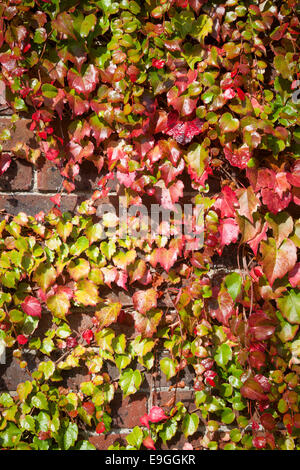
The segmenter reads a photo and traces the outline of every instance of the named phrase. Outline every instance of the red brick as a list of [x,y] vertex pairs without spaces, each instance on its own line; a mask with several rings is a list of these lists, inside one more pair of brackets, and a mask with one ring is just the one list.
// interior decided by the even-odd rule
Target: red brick
[[[0,209],[5,209],[9,213],[14,215],[20,212],[24,212],[30,215],[34,215],[42,211],[46,212],[50,210],[53,206],[53,204],[50,200],[50,196],[36,194],[20,195],[16,194],[4,196],[2,194],[0,197]],[[67,195],[62,197],[61,205],[60,209],[62,212],[67,211],[73,211],[77,204],[79,198],[75,195]]]
[[91,436],[88,438],[89,442],[95,446],[98,450],[107,450],[109,446],[113,444],[117,441],[122,445],[120,446],[125,446],[127,445],[126,436],[128,434],[119,434],[115,433],[117,434],[102,434],[98,436],[96,435]]
[[[57,167],[52,162],[43,160],[38,169],[37,181],[38,189],[41,191],[57,191],[61,186],[63,179]],[[93,163],[89,161],[84,161],[80,166],[80,173],[75,179],[75,191],[86,192],[88,197],[89,193],[98,188],[98,183],[103,174],[99,174],[98,171]],[[115,189],[116,185],[116,181],[110,181],[108,186],[112,189]]]
[[112,411],[113,424],[113,428],[132,428],[140,425],[140,417],[144,415],[147,411],[147,395],[142,393],[138,393],[134,395],[127,397],[122,400],[121,394],[117,394],[114,399],[110,404]]
[[2,176],[0,180],[0,191],[27,191],[31,189],[32,185],[32,178],[33,176],[32,165],[26,162],[19,159],[13,159],[8,169]]
[[[3,142],[2,145],[4,150],[11,150],[18,144],[23,144],[25,143],[31,147],[36,147],[36,143],[33,139],[34,135],[32,131],[30,131],[29,127],[32,120],[23,118],[15,123],[15,127],[16,127],[15,131],[11,131],[11,139]],[[0,134],[3,129],[12,127],[10,118],[6,117],[0,117]]]
[[52,191],[56,192],[60,190],[61,184],[63,179],[56,165],[51,162],[47,160],[42,162],[44,163],[39,166],[37,174],[37,184],[38,190],[52,192]]
[[[25,369],[21,369],[17,360],[12,357],[12,351],[8,349],[6,351],[6,359],[5,364],[0,364],[0,391],[15,391],[18,384],[27,380],[31,380],[30,376]],[[38,367],[38,363],[40,362],[35,354],[24,353],[23,357],[27,362],[28,371],[32,372]]]
[[[195,407],[194,398],[194,390],[182,390],[178,388],[176,394],[176,402],[182,402],[188,411],[192,411]],[[160,406],[167,411],[169,411],[173,405],[169,409],[166,405],[174,396],[174,389],[170,391],[157,391],[154,398],[153,403],[155,405]]]

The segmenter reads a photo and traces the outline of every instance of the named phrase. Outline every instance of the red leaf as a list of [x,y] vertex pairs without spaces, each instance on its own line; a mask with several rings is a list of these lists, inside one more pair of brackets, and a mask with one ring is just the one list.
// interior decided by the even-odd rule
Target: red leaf
[[2,175],[6,172],[9,167],[11,163],[11,158],[9,155],[5,154],[1,154],[0,157],[0,175]]
[[60,207],[61,201],[61,194],[57,194],[51,197],[50,198],[51,202],[59,207]]
[[95,410],[95,405],[90,401],[83,403],[83,405],[82,405],[85,410],[89,415],[93,415],[93,414]]
[[27,337],[26,337],[23,335],[18,335],[17,337],[17,341],[19,344],[20,345],[25,345],[28,341]]
[[99,79],[99,72],[93,64],[90,64],[82,77],[75,69],[70,69],[67,76],[69,87],[75,89],[76,93],[81,93],[87,96],[93,91],[94,91],[98,83]]
[[146,414],[140,418],[140,421],[142,425],[147,427],[148,429],[150,428],[149,425],[149,416]]
[[59,155],[59,151],[55,149],[51,148],[47,150],[45,155],[48,160],[51,161],[55,160],[58,156]]
[[28,315],[35,317],[41,317],[41,305],[37,298],[31,296],[27,296],[21,306],[24,312]]
[[289,273],[288,275],[289,281],[292,287],[299,287],[300,285],[300,263],[299,261]]
[[262,387],[258,382],[253,379],[255,378],[248,378],[243,385],[240,390],[243,397],[253,400],[261,401],[265,401],[268,400],[268,396],[264,394],[264,391]]
[[228,100],[234,98],[234,97],[236,93],[234,89],[233,88],[229,88],[225,90],[223,94],[224,98]]
[[232,149],[231,143],[227,144],[224,148],[224,154],[226,158],[230,163],[232,165],[237,167],[241,169],[247,168],[247,164],[251,157],[249,148],[246,144],[242,145],[239,149],[233,150]]
[[239,233],[239,227],[234,218],[228,218],[224,220],[220,220],[219,231],[221,238],[221,243],[220,243],[222,247],[229,244],[234,243],[237,241]]
[[153,308],[156,308],[157,304],[157,293],[155,289],[154,288],[150,288],[150,289],[142,291],[138,291],[134,293],[133,298],[133,302],[134,308],[138,311],[143,314],[145,314],[150,310]]
[[257,448],[257,449],[261,449],[266,447],[266,438],[263,436],[257,436],[253,438],[253,446]]
[[176,248],[169,248],[171,249],[163,248],[156,248],[152,253],[151,255],[150,262],[153,267],[156,267],[157,263],[158,263],[164,268],[166,272],[170,272],[169,271],[176,261],[178,256],[178,252]]
[[154,447],[154,442],[150,436],[149,435],[143,440],[143,444],[147,449],[156,450],[155,445]]
[[254,380],[261,385],[262,389],[267,393],[270,392],[271,388],[271,385],[269,381],[265,376],[258,374],[257,373],[254,377]]
[[162,59],[152,59],[152,66],[158,69],[162,69],[165,65],[165,61]]
[[276,421],[270,413],[264,413],[261,417],[261,423],[265,429],[269,430],[269,431],[273,430],[276,426]]
[[149,419],[152,423],[157,423],[165,419],[168,419],[163,410],[163,409],[157,406],[153,406],[150,410],[148,415]]
[[89,329],[88,329],[86,330],[82,333],[82,335],[83,339],[89,344],[90,344],[94,337],[93,331]]
[[191,121],[185,121],[187,122],[179,121],[175,122],[168,118],[168,129],[165,134],[172,136],[178,143],[183,145],[188,143],[192,141],[193,137],[203,132],[203,122],[198,118]]
[[103,434],[101,433],[105,432],[106,428],[105,430],[105,426],[103,422],[99,422],[96,427],[96,433],[99,434]]

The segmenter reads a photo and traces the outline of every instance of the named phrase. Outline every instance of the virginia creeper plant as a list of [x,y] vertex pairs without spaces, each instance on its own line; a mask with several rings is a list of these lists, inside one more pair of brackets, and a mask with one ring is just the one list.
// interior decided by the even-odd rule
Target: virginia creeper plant
[[[127,437],[127,449],[157,449],[182,433],[186,439],[185,449],[192,449],[190,439],[199,432],[196,449],[298,449],[300,432],[299,393],[300,351],[300,264],[297,258],[300,246],[300,117],[299,5],[296,0],[267,1],[208,0],[66,0],[13,0],[0,2],[0,79],[5,83],[7,106],[12,109],[11,125],[0,132],[3,149],[21,118],[29,118],[35,146],[23,143],[0,155],[0,174],[5,173],[12,159],[23,158],[35,165],[42,157],[56,165],[64,178],[62,188],[52,199],[53,207],[48,213],[3,215],[0,224],[0,339],[29,374],[28,381],[18,384],[16,395],[0,394],[0,447],[6,449],[92,449],[85,432],[108,433],[111,427],[111,402],[118,391],[125,397],[135,394],[143,385],[146,374],[164,374],[173,395],[168,403],[155,403]],[[171,210],[182,201],[187,185],[194,203],[202,205],[204,242],[200,249],[191,248],[189,236],[176,237],[176,222],[172,220],[170,236],[123,237],[118,217],[106,217],[100,224],[96,208],[109,196],[112,179],[129,206],[150,202]],[[61,193],[75,190],[75,179],[84,160],[91,160],[100,176],[99,188],[73,212],[60,212]],[[194,373],[194,408],[190,411],[175,398],[178,389],[185,386],[179,374],[188,368]],[[75,309],[86,310],[92,318],[92,326],[80,335],[70,327]],[[82,382],[76,390],[68,390],[63,383],[66,371],[88,369],[90,380]],[[227,251],[236,259],[236,269],[216,274],[215,265]],[[35,350],[41,360],[35,372],[30,372],[23,351]],[[125,290],[132,298],[132,307],[125,306],[110,294]],[[44,315],[51,318],[48,330],[41,333],[38,326]],[[106,370],[110,362],[120,371],[117,381]],[[139,215],[128,217],[128,226],[137,226]],[[229,430],[220,438],[224,425]],[[124,448],[117,442],[111,448]]]

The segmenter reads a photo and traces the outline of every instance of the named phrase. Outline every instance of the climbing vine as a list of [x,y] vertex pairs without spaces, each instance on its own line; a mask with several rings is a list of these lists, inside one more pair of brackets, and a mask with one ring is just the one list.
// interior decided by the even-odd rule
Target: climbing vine
[[[5,172],[14,158],[23,158],[35,165],[40,159],[51,160],[65,179],[48,213],[10,215],[4,212],[0,224],[0,340],[29,375],[28,381],[18,384],[16,395],[0,394],[0,447],[7,449],[92,449],[87,432],[108,433],[111,427],[111,402],[118,391],[125,397],[137,393],[148,375],[164,375],[173,394],[168,404],[156,402],[127,437],[127,449],[158,449],[182,432],[186,439],[185,449],[192,448],[188,438],[203,429],[196,449],[299,449],[300,296],[299,292],[300,264],[297,257],[300,245],[299,203],[300,199],[300,124],[299,7],[296,0],[267,1],[147,0],[142,1],[13,0],[0,2],[0,79],[5,83],[7,105],[12,111],[10,126],[1,130],[0,174]],[[169,237],[164,235],[161,223],[154,237],[149,227],[141,236],[125,233],[120,214],[99,216],[99,209],[110,194],[112,180],[127,207],[156,204],[172,212]],[[60,212],[61,194],[73,192],[82,161],[91,160],[100,176],[99,188],[72,212]],[[204,237],[200,247],[191,234],[178,235],[178,206],[186,199],[185,189],[202,212],[191,217]],[[190,411],[176,399],[178,389],[185,386],[180,374],[188,368],[194,372],[194,409]],[[29,119],[34,145],[22,142],[9,153],[4,148],[22,118]],[[77,390],[69,390],[64,381],[67,372],[86,368],[91,380],[81,382]],[[75,310],[88,312],[93,323],[82,334],[71,327]],[[237,269],[216,272],[215,264],[229,253]],[[25,355],[34,350],[41,360],[35,371],[30,373]],[[141,227],[140,213],[127,212],[126,227]],[[121,291],[132,297],[132,307],[125,305],[114,293]],[[111,376],[106,365],[114,364],[119,372],[118,380]],[[47,331],[38,329],[42,318],[50,318]],[[219,436],[225,425],[228,429],[224,439]],[[111,448],[123,448],[116,442]]]

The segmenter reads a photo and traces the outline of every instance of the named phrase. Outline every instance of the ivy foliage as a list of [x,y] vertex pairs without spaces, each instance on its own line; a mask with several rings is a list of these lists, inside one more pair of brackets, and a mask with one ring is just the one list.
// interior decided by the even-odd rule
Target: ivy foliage
[[[152,407],[127,438],[127,449],[158,448],[182,432],[187,440],[201,431],[196,447],[200,449],[299,449],[300,298],[299,281],[300,122],[299,9],[296,0],[266,1],[144,0],[99,1],[16,0],[0,2],[0,55],[1,79],[5,82],[7,103],[12,110],[11,125],[1,131],[2,147],[13,134],[20,118],[29,117],[35,145],[17,144],[12,150],[13,156],[3,150],[0,159],[0,174],[8,169],[12,158],[23,158],[35,164],[40,157],[54,162],[64,178],[63,190],[71,192],[83,161],[90,160],[101,177],[98,190],[72,213],[59,211],[61,193],[51,198],[55,206],[48,213],[4,215],[0,225],[0,339],[30,375],[30,381],[19,384],[15,398],[4,392],[0,396],[0,446],[9,449],[89,449],[94,446],[82,437],[86,429],[102,433],[111,430],[111,403],[117,390],[125,397],[135,394],[143,385],[147,374],[163,374],[174,392],[171,402]],[[143,203],[145,196],[171,210],[182,198],[187,174],[190,188],[196,193],[195,202],[203,207],[204,242],[202,248],[193,247],[193,236],[177,237],[176,217],[171,224],[171,236],[147,233],[142,237],[125,235],[118,217],[97,218],[97,206],[110,192],[110,181],[115,178],[128,206]],[[179,376],[187,367],[194,372],[194,410],[188,412],[183,403],[176,401],[176,390],[185,385]],[[91,381],[82,382],[78,390],[66,390],[63,380],[67,371],[87,367]],[[215,276],[214,264],[229,249],[237,259],[237,269]],[[71,327],[76,308],[91,312],[92,326],[80,334]],[[24,355],[27,349],[36,351],[42,359],[35,371],[30,372]],[[130,308],[110,294],[118,289],[133,298]],[[49,329],[41,334],[38,323],[46,316],[51,318]],[[107,373],[107,364],[114,364],[120,372],[117,381]],[[127,222],[133,228],[139,225],[140,216],[131,214]],[[220,427],[226,425],[230,431],[220,438]]]

